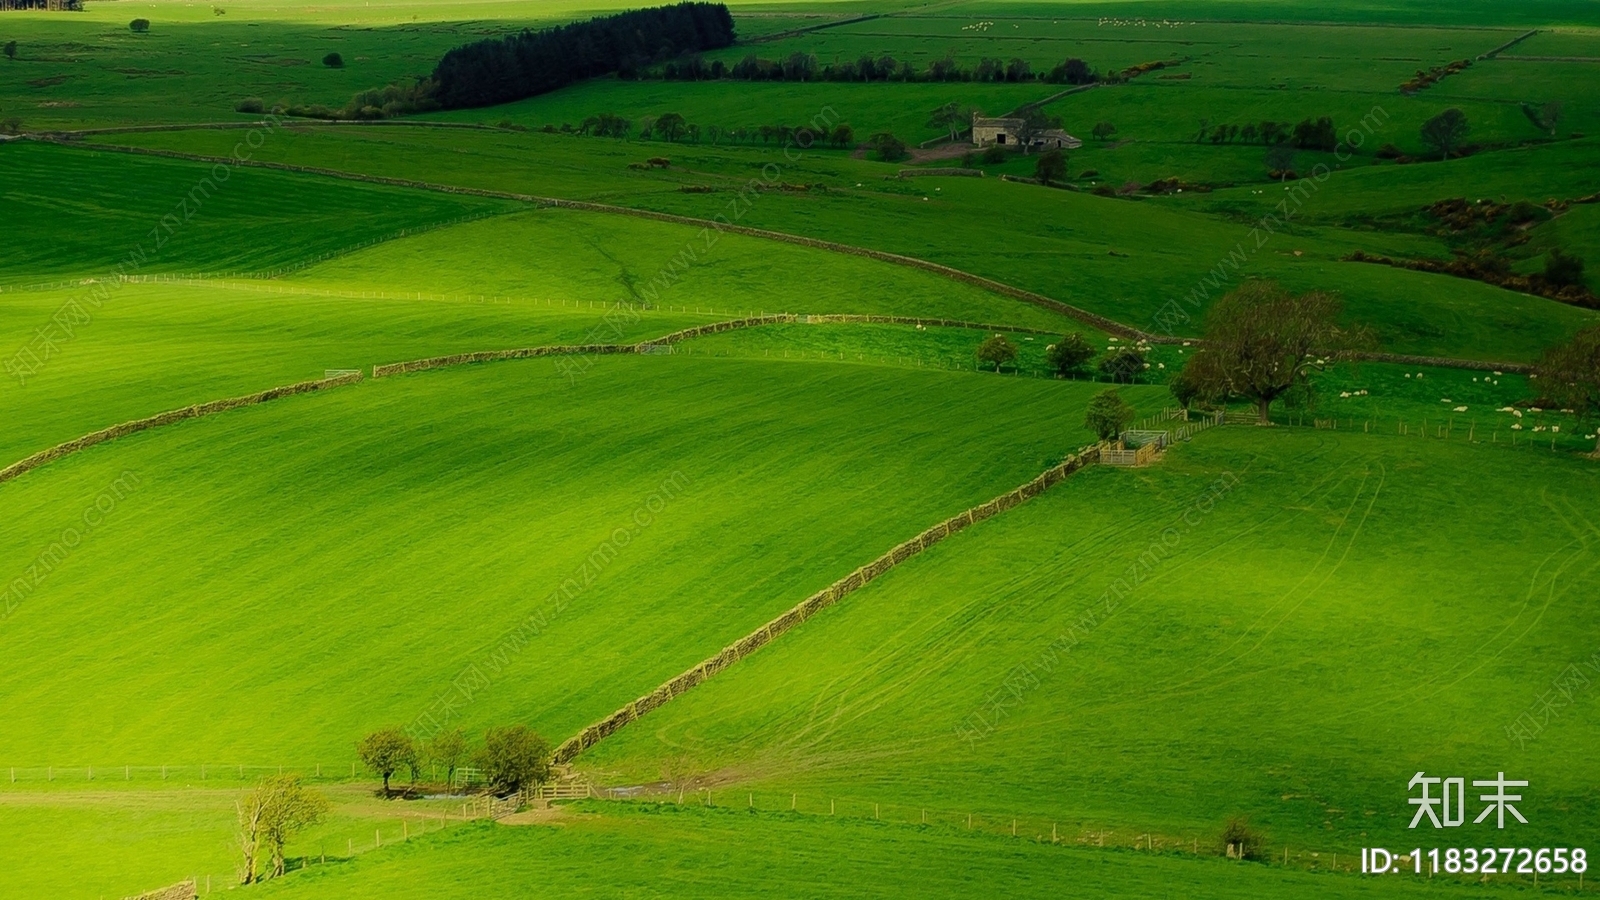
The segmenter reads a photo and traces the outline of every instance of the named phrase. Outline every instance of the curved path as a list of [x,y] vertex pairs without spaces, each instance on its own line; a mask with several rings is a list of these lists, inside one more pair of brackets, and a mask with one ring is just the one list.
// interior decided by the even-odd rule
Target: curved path
[[[1047,309],[1119,337],[1156,343],[1173,344],[1196,339],[1151,333],[1058,300],[1002,282],[915,257],[771,230],[723,224],[716,221],[607,204],[494,190],[470,188],[324,168],[254,160],[244,161],[175,151],[104,144],[90,144],[91,149],[228,165],[242,165],[422,190],[516,201],[538,206],[623,215],[777,241],[872,259],[925,271]],[[1359,360],[1487,371],[1495,370],[1525,374],[1534,368],[1527,364],[1377,352],[1355,354]],[[34,138],[65,146],[75,146],[79,143],[48,135]]]

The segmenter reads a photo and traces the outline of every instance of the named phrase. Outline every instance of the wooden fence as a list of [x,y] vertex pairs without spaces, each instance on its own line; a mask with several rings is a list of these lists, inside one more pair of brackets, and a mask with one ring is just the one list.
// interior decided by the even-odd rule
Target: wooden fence
[[1099,449],[1100,462],[1105,465],[1117,467],[1131,467],[1147,465],[1156,459],[1162,446],[1158,443],[1152,442],[1133,449],[1128,449],[1124,446],[1107,444]]

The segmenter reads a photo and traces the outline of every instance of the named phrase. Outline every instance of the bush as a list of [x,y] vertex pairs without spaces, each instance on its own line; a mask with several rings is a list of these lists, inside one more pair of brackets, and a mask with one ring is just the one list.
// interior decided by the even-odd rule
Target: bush
[[150,24],[149,19],[139,18],[135,18],[129,24],[130,30],[135,33],[144,33],[149,30]]
[[1520,225],[1539,220],[1550,218],[1548,211],[1541,207],[1523,198],[1513,203],[1507,211],[1508,220],[1513,224]]
[[1092,179],[1099,176],[1098,169],[1086,169],[1077,177],[1080,179]]
[[1140,350],[1131,346],[1119,346],[1101,359],[1098,367],[1101,373],[1111,377],[1116,383],[1132,383],[1147,366],[1146,358]]
[[1013,362],[1017,357],[1017,348],[1011,341],[1002,335],[997,334],[985,340],[978,348],[976,354],[978,361],[985,364],[993,364],[996,372],[1000,371],[1001,365]]
[[20,118],[16,117],[9,117],[0,121],[0,134],[16,135],[21,133],[22,125]]
[[1067,375],[1082,371],[1096,352],[1095,348],[1081,333],[1075,332],[1064,336],[1061,340],[1047,348],[1046,357],[1047,364],[1058,374]]
[[259,114],[265,112],[265,106],[264,101],[260,98],[251,97],[240,100],[234,107],[235,111],[242,113]]
[[997,164],[1005,162],[1008,158],[1008,152],[1002,147],[996,144],[992,144],[986,148],[981,157],[981,161],[986,164]]
[[1242,817],[1233,817],[1225,826],[1222,837],[1225,852],[1231,857],[1249,860],[1262,858],[1263,841],[1260,835],[1249,825],[1248,820]]
[[887,132],[881,132],[871,136],[866,144],[875,154],[879,160],[886,162],[895,162],[905,159],[910,155],[906,144],[891,133]]
[[478,752],[476,759],[490,785],[498,793],[509,794],[525,786],[538,784],[548,780],[550,772],[549,761],[550,748],[545,740],[526,726],[514,725],[509,727],[491,728],[485,734],[484,747]]
[[341,55],[336,52],[331,52],[323,57],[322,62],[326,67],[333,68],[342,68],[344,64]]
[[1043,184],[1048,185],[1065,179],[1067,170],[1065,154],[1059,149],[1052,149],[1040,155],[1037,159],[1035,167],[1035,177]]
[[1558,248],[1553,248],[1548,255],[1544,272],[1544,277],[1547,282],[1559,286],[1583,286],[1584,261],[1577,257],[1565,254]]

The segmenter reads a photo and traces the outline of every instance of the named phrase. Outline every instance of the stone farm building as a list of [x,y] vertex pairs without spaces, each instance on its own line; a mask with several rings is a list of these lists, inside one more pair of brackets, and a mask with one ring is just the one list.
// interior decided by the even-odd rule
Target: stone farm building
[[[994,144],[1010,147],[1021,147],[1022,143],[1017,135],[1023,124],[1023,119],[1006,117],[990,118],[974,115],[972,122],[971,135],[974,146],[985,147]],[[1034,136],[1027,149],[1077,149],[1083,144],[1080,140],[1060,129],[1047,129]]]

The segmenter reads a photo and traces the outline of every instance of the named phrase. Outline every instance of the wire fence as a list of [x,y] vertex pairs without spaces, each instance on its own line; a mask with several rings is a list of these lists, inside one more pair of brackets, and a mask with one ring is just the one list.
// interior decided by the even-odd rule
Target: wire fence
[[[743,788],[677,788],[662,784],[595,790],[607,802],[688,805],[823,818],[883,823],[890,826],[1007,838],[1039,844],[1191,857],[1221,858],[1309,872],[1362,875],[1362,848],[1265,843],[1246,852],[1247,859],[1223,839],[1221,826],[1213,833],[1171,833],[1145,829],[1087,824],[1035,813],[1014,814],[990,809],[966,811],[944,807],[880,801],[859,797],[774,791],[754,791]],[[1508,883],[1588,892],[1583,873],[1529,877],[1524,875],[1487,876]],[[1442,873],[1434,877],[1477,882],[1478,878],[1448,876]],[[1413,864],[1410,856],[1399,857],[1402,871]]]
[[[1414,414],[1386,414],[1362,416],[1325,416],[1276,411],[1269,416],[1273,426],[1362,433],[1370,435],[1496,447],[1517,450],[1554,452],[1567,451],[1591,451],[1595,450],[1594,423],[1585,428],[1571,417],[1550,409],[1536,412],[1517,410],[1521,414],[1502,413],[1503,417],[1487,420],[1462,416]],[[1229,410],[1226,414],[1227,424],[1258,424],[1257,414]]]

